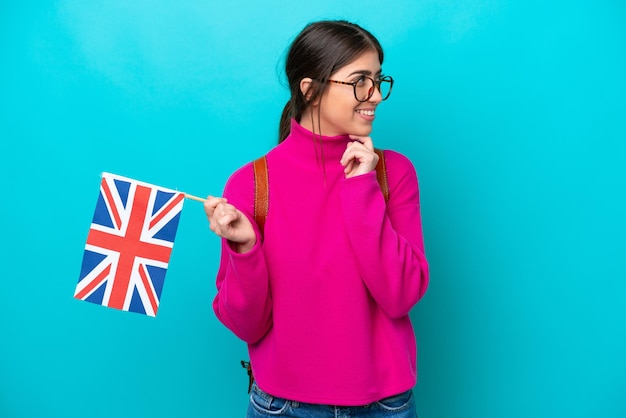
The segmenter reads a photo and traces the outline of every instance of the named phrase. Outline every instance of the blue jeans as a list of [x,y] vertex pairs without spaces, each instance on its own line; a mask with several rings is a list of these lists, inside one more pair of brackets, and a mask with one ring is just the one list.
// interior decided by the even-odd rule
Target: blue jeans
[[262,391],[255,383],[251,389],[250,400],[246,418],[265,418],[272,416],[299,418],[343,418],[352,417],[375,418],[383,417],[390,418],[417,418],[416,408],[412,390],[363,406],[338,406],[310,404],[292,401],[272,396]]

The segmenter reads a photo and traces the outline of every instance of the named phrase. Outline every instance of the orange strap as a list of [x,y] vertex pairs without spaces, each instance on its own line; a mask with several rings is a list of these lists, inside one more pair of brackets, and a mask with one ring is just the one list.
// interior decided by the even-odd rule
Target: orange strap
[[263,232],[269,204],[269,185],[267,165],[267,161],[265,155],[255,160],[253,164],[254,168],[255,193],[254,198],[254,218],[261,232]]
[[384,196],[385,202],[388,202],[389,198],[389,190],[385,160],[383,150],[375,148],[375,151],[379,158],[376,168],[377,175],[377,179],[381,188],[381,190]]
[[[263,232],[269,206],[269,181],[266,155],[264,155],[253,162],[255,188],[254,201],[254,218],[261,232]],[[389,190],[386,167],[383,150],[379,149],[374,149],[379,158],[376,168],[377,178],[386,203],[389,199]]]

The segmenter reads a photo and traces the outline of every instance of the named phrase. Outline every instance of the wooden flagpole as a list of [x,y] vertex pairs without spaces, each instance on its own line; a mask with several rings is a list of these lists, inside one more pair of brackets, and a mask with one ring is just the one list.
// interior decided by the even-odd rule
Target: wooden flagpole
[[184,193],[186,199],[187,198],[193,200],[194,200],[202,202],[206,202],[206,199],[198,197],[195,196],[187,193]]

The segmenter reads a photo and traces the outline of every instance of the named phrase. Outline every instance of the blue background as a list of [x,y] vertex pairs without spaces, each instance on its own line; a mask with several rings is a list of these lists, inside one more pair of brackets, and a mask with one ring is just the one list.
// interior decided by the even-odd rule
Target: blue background
[[385,72],[397,79],[393,95],[380,109],[372,138],[379,147],[396,149],[410,157],[419,174],[426,245],[432,271],[430,290],[412,313],[419,345],[420,380],[416,388],[420,417],[626,417],[625,383],[626,367],[626,270],[624,205],[626,148],[626,4],[620,1],[316,1],[311,3],[234,1],[3,1],[0,6],[0,225],[2,233],[0,308],[0,417],[189,417],[242,416],[247,402],[245,374],[237,362],[246,357],[245,346],[216,321],[211,308],[220,241],[211,235],[200,202],[186,201],[157,318],[113,310],[72,299],[87,235],[103,170],[201,196],[220,193],[230,172],[274,146],[279,116],[287,97],[281,64],[288,44],[307,22],[321,18],[346,18],[361,24],[377,35],[386,50]]

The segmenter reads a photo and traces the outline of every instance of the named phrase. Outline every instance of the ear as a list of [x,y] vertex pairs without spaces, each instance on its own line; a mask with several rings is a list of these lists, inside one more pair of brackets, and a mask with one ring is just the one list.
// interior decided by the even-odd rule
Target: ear
[[[309,77],[305,77],[307,78],[303,78],[300,82],[300,88],[301,92],[307,101],[308,102],[313,93],[313,79]],[[317,105],[318,100],[317,99],[315,103],[309,103],[312,105]]]

